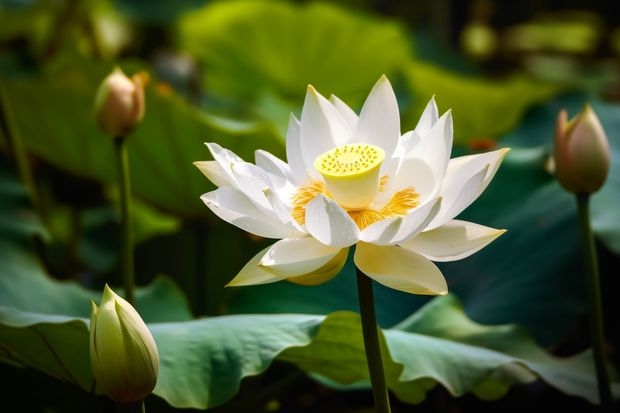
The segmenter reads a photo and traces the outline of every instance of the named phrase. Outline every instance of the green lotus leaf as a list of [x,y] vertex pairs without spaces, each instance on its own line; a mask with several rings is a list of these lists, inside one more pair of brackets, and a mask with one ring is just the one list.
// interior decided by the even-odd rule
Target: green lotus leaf
[[[247,160],[253,160],[254,150],[259,147],[282,156],[285,146],[269,127],[254,123],[229,122],[201,112],[155,80],[146,88],[146,113],[143,121],[128,138],[129,163],[133,194],[163,211],[183,217],[209,217],[199,195],[213,188],[209,181],[193,166],[193,162],[211,158],[204,142],[216,142],[234,151]],[[117,180],[112,140],[97,129],[92,113],[92,107],[98,84],[111,70],[110,65],[99,66],[87,61],[59,62],[41,75],[4,81],[5,100],[11,107],[15,118],[10,130],[19,135],[28,151],[67,172],[108,184],[115,184]],[[134,62],[127,62],[123,68],[129,75],[144,66]]]
[[366,93],[382,74],[390,75],[409,58],[411,47],[403,28],[395,22],[355,13],[330,4],[312,2],[305,5],[296,5],[283,2],[230,1],[209,3],[205,7],[188,12],[180,21],[178,27],[178,41],[181,48],[199,59],[203,68],[206,93],[229,99],[251,98],[256,99],[271,93],[299,105],[309,84],[328,94],[333,93],[351,105],[360,104]]
[[410,62],[404,70],[405,81],[412,96],[412,103],[404,112],[403,118],[406,125],[410,125],[407,129],[412,128],[430,98],[435,96],[440,113],[452,109],[455,142],[475,144],[479,141],[495,141],[518,125],[530,108],[547,100],[560,92],[561,87],[555,84],[536,81],[520,76],[516,76],[502,80],[491,80],[469,75],[462,75],[429,63],[415,60]]

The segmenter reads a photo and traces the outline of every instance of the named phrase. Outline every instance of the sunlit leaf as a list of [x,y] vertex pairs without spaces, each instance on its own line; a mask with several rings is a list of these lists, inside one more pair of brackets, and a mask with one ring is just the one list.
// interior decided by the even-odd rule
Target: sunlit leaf
[[455,141],[461,143],[470,142],[475,143],[476,140],[496,140],[516,126],[523,118],[527,110],[535,104],[541,103],[559,92],[560,86],[549,83],[539,82],[518,76],[496,81],[478,77],[461,75],[438,66],[418,61],[412,61],[404,71],[407,84],[414,101],[406,112],[407,129],[411,129],[430,98],[435,96],[440,113],[452,109],[454,124]]
[[333,93],[353,105],[359,104],[364,95],[382,74],[391,75],[409,56],[410,44],[402,28],[394,21],[384,21],[372,16],[363,15],[328,4],[311,2],[301,6],[283,2],[228,1],[210,3],[204,7],[187,13],[179,22],[179,41],[182,48],[198,58],[203,64],[206,92],[228,98],[250,97],[256,98],[273,92],[281,98],[302,102],[308,83],[327,94]]
[[[366,387],[368,383],[368,374],[362,341],[359,316],[351,312],[336,312],[327,317],[306,315],[249,315],[227,316],[173,323],[154,323],[148,324],[157,343],[161,359],[159,380],[154,392],[173,406],[202,409],[223,404],[235,395],[243,378],[263,372],[276,358],[293,363],[312,374],[319,374],[324,382]],[[581,397],[594,403],[597,399],[595,376],[589,352],[563,359],[552,357],[539,347],[520,329],[514,326],[483,326],[468,320],[454,296],[435,299],[419,312],[393,329],[385,330],[383,344],[387,356],[384,361],[388,385],[400,399],[412,403],[419,403],[433,386],[439,383],[456,396],[471,392],[487,399],[495,399],[504,395],[511,385],[530,382],[539,379],[567,394]],[[93,384],[88,361],[88,320],[57,315],[36,314],[3,307],[0,311],[0,342],[3,350],[0,357],[4,361],[37,369],[61,380],[72,382],[90,392]],[[618,384],[614,382],[614,392],[620,395]]]
[[[442,384],[456,397],[471,391],[487,399],[495,399],[503,396],[511,384],[526,383],[539,379],[568,394],[578,396],[595,403],[598,399],[596,382],[590,352],[563,359],[552,357],[538,346],[523,330],[513,325],[485,326],[473,322],[466,316],[457,299],[450,295],[437,298],[408,319],[394,328],[384,331],[385,345],[390,355],[384,359],[388,386],[404,401],[415,403],[422,401],[427,391],[435,384]],[[328,316],[322,324],[316,337],[309,346],[287,349],[280,358],[294,363],[308,371],[319,374],[340,383],[368,382],[369,377],[364,354],[359,315],[347,312],[337,312]],[[614,383],[614,391],[620,395],[620,384]]]

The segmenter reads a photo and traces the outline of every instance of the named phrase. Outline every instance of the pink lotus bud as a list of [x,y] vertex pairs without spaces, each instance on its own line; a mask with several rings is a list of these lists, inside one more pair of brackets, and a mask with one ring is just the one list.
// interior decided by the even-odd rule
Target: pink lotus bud
[[118,66],[103,81],[99,87],[96,95],[94,107],[95,116],[100,129],[106,134],[113,137],[126,136],[139,124],[143,117],[144,113],[144,87],[148,80],[148,74],[145,72],[140,72],[129,78],[125,75]]
[[556,124],[554,156],[556,177],[562,186],[567,190],[574,193],[592,193],[598,191],[604,183],[608,174],[610,163],[610,154],[608,141],[604,130],[597,116],[590,106],[586,104],[584,108],[576,117],[569,121],[565,109],[559,113]]

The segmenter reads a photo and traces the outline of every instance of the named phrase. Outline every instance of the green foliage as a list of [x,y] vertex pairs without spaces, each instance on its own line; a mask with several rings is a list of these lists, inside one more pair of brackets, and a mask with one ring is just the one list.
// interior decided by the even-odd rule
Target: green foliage
[[[384,330],[384,343],[389,355],[384,361],[388,385],[400,399],[410,403],[418,403],[424,399],[426,392],[436,384],[442,384],[456,397],[471,391],[486,399],[495,399],[503,396],[511,385],[530,382],[539,378],[569,394],[581,396],[595,403],[597,396],[593,368],[589,361],[591,354],[585,353],[570,358],[562,359],[553,357],[536,345],[523,330],[513,325],[484,326],[471,321],[465,314],[458,300],[451,295],[434,299],[409,318],[392,329]],[[365,360],[359,315],[347,312],[337,312],[329,315],[322,324],[315,338],[309,346],[286,350],[280,358],[295,363],[307,371],[316,373],[340,384],[354,384],[361,381],[367,383],[369,379]]]
[[407,118],[412,126],[431,97],[435,95],[440,112],[452,110],[454,122],[454,135],[456,143],[465,143],[477,140],[496,140],[516,126],[523,117],[525,111],[533,105],[545,101],[558,93],[561,88],[557,85],[533,80],[523,76],[514,76],[508,79],[495,81],[475,76],[465,76],[422,61],[413,61],[404,70],[407,85],[413,97],[413,104],[408,109]]
[[[571,118],[580,111],[585,103],[589,102],[599,118],[607,135],[611,152],[611,165],[607,180],[601,190],[592,196],[592,213],[593,229],[597,237],[613,252],[620,253],[620,211],[616,206],[620,197],[620,142],[617,131],[620,130],[620,104],[616,103],[606,102],[595,96],[581,93],[568,94],[552,100],[547,104],[534,108],[531,113],[522,124],[504,138],[502,142],[507,145],[540,146],[550,150],[557,113],[562,109],[566,109]],[[558,197],[566,196],[558,190]],[[567,207],[573,210],[574,206]]]
[[[564,88],[519,74],[494,80],[483,76],[453,72],[413,55],[412,34],[397,20],[345,10],[335,4],[264,1],[190,2],[179,4],[98,1],[94,6],[41,0],[0,9],[1,63],[3,97],[0,122],[0,363],[29,369],[95,393],[88,355],[89,300],[100,300],[100,275],[115,277],[116,253],[115,172],[111,139],[97,130],[91,113],[96,87],[116,62],[129,74],[144,69],[153,77],[146,91],[146,119],[128,139],[134,202],[137,277],[150,283],[137,291],[137,308],[150,327],[160,350],[161,368],[155,394],[173,407],[204,409],[222,405],[234,397],[245,379],[262,373],[277,360],[288,363],[334,389],[367,389],[368,375],[362,343],[353,263],[349,260],[340,276],[325,284],[311,288],[288,283],[224,289],[225,285],[254,253],[271,241],[252,239],[238,229],[215,220],[198,198],[213,187],[191,163],[211,158],[203,142],[216,142],[252,162],[255,149],[264,149],[284,159],[283,137],[290,112],[299,114],[308,83],[325,95],[333,93],[356,109],[381,74],[388,74],[400,98],[403,131],[412,129],[429,98],[434,95],[441,112],[452,109],[458,154],[467,154],[481,147],[505,146],[512,148],[487,191],[460,217],[509,231],[470,259],[440,264],[452,294],[438,299],[410,295],[374,286],[389,388],[405,403],[420,403],[437,384],[456,397],[469,393],[490,401],[502,397],[514,386],[540,381],[563,393],[597,403],[594,375],[589,349],[561,359],[546,351],[568,341],[585,312],[574,200],[555,183],[549,161],[555,116],[564,107],[573,115],[589,100],[608,133],[613,160],[608,182],[592,199],[593,226],[601,246],[616,258],[620,251],[620,142],[615,134],[620,128],[620,106],[586,95],[557,96]],[[146,25],[168,25],[176,37],[168,39],[199,62],[204,90],[193,90],[192,101],[180,97],[165,82],[155,63],[144,60],[98,61],[93,58],[114,56],[124,47],[129,31],[124,16]],[[48,205],[47,217],[32,210],[27,193],[14,174],[11,133],[24,141],[39,188],[51,192],[48,162],[73,200]],[[78,280],[45,262],[59,244],[80,242],[82,263],[91,273]],[[96,32],[104,29],[107,13],[114,17],[125,37],[108,48]],[[86,179],[105,195],[94,205],[82,206],[82,189],[74,180]],[[78,212],[85,227],[81,238],[70,225],[71,214]],[[415,49],[438,49],[441,45],[420,37]],[[27,46],[14,55],[4,53],[16,38]],[[575,46],[566,38],[561,50]],[[609,276],[616,266],[603,267]]]
[[[209,157],[203,142],[215,141],[249,160],[253,159],[254,148],[260,147],[278,154],[283,154],[283,145],[274,135],[260,125],[223,122],[203,114],[174,94],[165,86],[156,84],[146,90],[147,108],[144,120],[129,139],[128,147],[133,192],[163,210],[186,218],[207,215],[199,196],[213,186],[192,166],[192,162]],[[8,98],[16,117],[14,128],[21,136],[28,150],[56,166],[71,173],[109,184],[116,181],[111,138],[103,135],[96,127],[91,112],[97,85],[110,69],[83,61],[80,66],[72,62],[68,68],[63,62],[44,75],[5,82]],[[129,64],[130,74],[137,69],[136,64]]]
[[265,93],[274,93],[297,106],[302,100],[308,84],[314,85],[318,90],[334,94],[354,105],[359,104],[369,89],[382,74],[392,75],[401,64],[409,58],[410,45],[401,26],[390,21],[381,21],[375,17],[348,12],[338,7],[324,3],[311,2],[302,6],[276,1],[257,2],[253,1],[212,2],[201,9],[189,12],[179,21],[178,40],[183,49],[200,59],[207,93],[237,99],[256,98]]

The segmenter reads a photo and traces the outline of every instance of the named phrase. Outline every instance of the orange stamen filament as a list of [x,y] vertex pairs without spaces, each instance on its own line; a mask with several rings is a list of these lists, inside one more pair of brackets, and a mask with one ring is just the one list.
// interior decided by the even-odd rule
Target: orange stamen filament
[[[374,223],[388,218],[405,216],[414,208],[419,205],[419,195],[413,187],[407,187],[393,194],[387,203],[379,209],[366,208],[359,210],[353,210],[344,208],[353,220],[361,230]],[[305,216],[307,204],[320,194],[333,198],[327,190],[325,183],[321,181],[313,179],[309,179],[308,183],[298,188],[297,192],[293,195],[292,202],[293,207],[291,213],[294,219],[301,225],[305,225]],[[387,183],[387,176],[382,176],[380,183],[380,190],[383,190]]]

